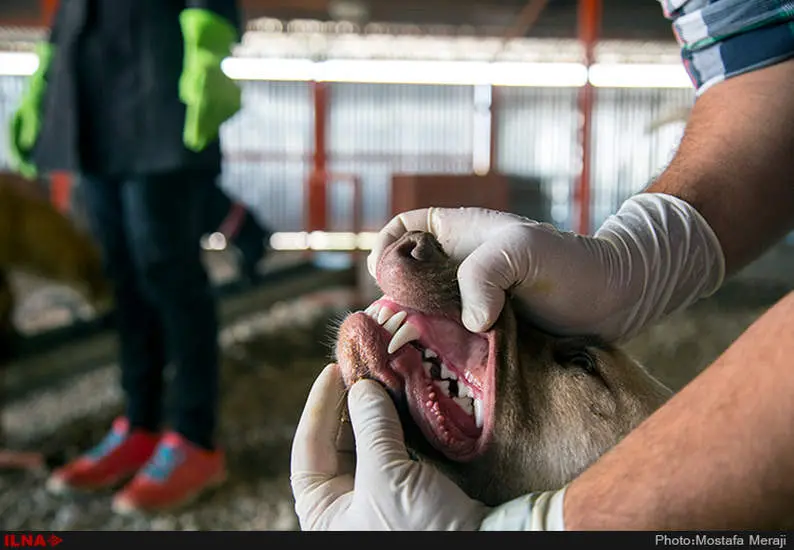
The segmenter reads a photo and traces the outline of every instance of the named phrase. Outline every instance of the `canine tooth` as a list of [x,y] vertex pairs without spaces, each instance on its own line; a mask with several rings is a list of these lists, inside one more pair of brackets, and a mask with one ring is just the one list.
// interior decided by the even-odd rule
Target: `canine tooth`
[[450,395],[449,388],[449,382],[445,381],[434,381],[434,385],[442,391],[443,391],[444,395],[448,396]]
[[377,306],[375,303],[371,303],[364,311],[364,312],[371,316],[372,316]]
[[449,369],[442,363],[441,366],[441,378],[446,379],[457,380],[457,376]]
[[483,407],[481,399],[474,399],[473,402],[474,415],[475,419],[475,423],[478,428],[482,428],[483,424]]
[[405,311],[401,311],[391,316],[383,325],[383,328],[389,332],[394,335],[397,330],[401,325],[407,316],[407,314]]
[[384,305],[380,311],[377,319],[378,323],[382,325],[389,319],[394,315],[394,312],[390,309]]
[[434,358],[439,356],[432,350],[428,348],[423,351],[424,358]]
[[404,345],[414,340],[418,340],[421,335],[419,329],[410,323],[403,324],[393,336],[390,342],[387,350],[389,354],[394,353]]
[[459,398],[453,398],[454,402],[468,414],[473,416],[472,400],[466,398],[462,398],[458,397]]

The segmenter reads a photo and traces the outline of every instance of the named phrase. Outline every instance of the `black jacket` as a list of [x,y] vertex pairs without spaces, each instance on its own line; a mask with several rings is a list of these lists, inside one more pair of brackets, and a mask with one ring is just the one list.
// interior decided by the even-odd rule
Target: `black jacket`
[[200,153],[192,153],[181,143],[186,109],[178,97],[178,84],[183,62],[183,42],[178,16],[184,8],[201,8],[210,10],[225,18],[239,29],[241,24],[236,0],[61,0],[50,35],[55,51],[47,76],[47,91],[42,108],[43,123],[33,159],[40,171],[65,170],[104,176],[142,174],[197,168],[220,171],[221,157],[218,139]]

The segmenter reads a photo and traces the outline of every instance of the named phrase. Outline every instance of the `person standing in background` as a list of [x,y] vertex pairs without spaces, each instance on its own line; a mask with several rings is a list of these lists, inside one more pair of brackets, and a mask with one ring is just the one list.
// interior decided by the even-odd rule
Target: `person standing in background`
[[[222,168],[218,127],[241,108],[241,90],[221,71],[221,62],[239,38],[240,14],[234,0],[61,0],[48,42],[38,45],[40,63],[13,121],[11,131],[12,156],[18,170],[26,176],[55,169],[79,173],[89,224],[101,247],[107,272],[113,282],[120,353],[121,384],[126,398],[126,412],[97,446],[53,473],[47,484],[52,491],[104,489],[132,478],[112,499],[116,512],[161,510],[179,506],[226,477],[224,454],[216,444],[219,369],[218,324],[211,285],[201,259],[200,239],[205,206]],[[163,431],[164,366],[170,361],[175,368],[173,417],[167,430]]]

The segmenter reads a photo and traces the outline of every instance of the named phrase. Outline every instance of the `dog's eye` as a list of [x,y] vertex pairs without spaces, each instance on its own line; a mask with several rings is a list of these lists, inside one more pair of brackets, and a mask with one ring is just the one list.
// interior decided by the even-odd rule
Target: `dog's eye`
[[587,373],[592,374],[596,373],[596,365],[595,358],[589,353],[582,351],[569,351],[571,352],[559,353],[556,359],[559,364],[565,367],[579,369]]

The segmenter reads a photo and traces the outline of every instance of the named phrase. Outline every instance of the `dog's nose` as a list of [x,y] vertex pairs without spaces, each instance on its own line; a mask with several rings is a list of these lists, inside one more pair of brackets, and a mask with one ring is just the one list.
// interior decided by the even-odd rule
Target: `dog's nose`
[[425,232],[416,231],[407,233],[402,238],[402,242],[397,248],[396,253],[402,258],[425,263],[443,261],[445,258],[444,254],[438,243],[432,234]]

